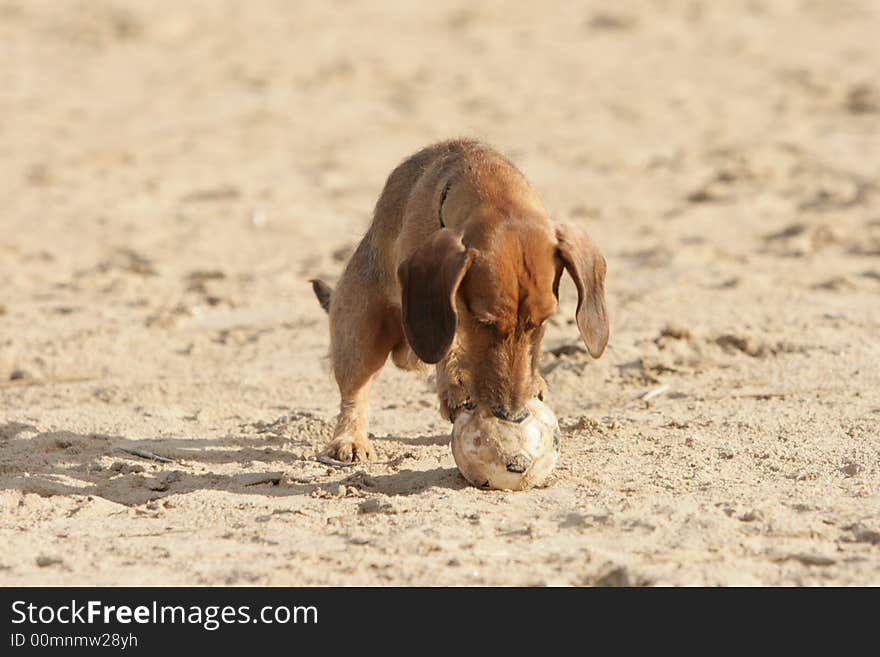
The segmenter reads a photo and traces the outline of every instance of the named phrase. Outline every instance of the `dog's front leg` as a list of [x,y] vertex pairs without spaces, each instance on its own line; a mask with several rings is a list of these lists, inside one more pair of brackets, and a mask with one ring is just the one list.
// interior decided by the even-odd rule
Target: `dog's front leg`
[[324,454],[338,460],[348,462],[369,460],[375,457],[374,449],[367,432],[368,389],[371,380],[381,369],[394,345],[404,339],[398,316],[386,301],[381,291],[362,273],[369,268],[364,262],[364,250],[359,249],[353,257],[331,297],[329,310],[332,365],[340,393],[341,403],[333,440],[325,447]]
[[374,459],[374,453],[372,444],[367,436],[367,383],[360,390],[343,392],[339,413],[333,439],[324,449],[324,454],[340,461],[349,462]]

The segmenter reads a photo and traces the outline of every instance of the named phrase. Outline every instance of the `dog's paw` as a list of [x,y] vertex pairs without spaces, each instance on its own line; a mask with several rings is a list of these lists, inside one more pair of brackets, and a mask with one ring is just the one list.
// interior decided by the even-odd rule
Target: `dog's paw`
[[369,439],[365,437],[355,437],[348,435],[341,435],[331,441],[323,451],[323,455],[344,462],[355,462],[372,460],[375,456],[375,452]]
[[456,403],[451,403],[447,398],[441,397],[440,400],[440,413],[442,417],[452,423],[454,423],[459,413],[463,410],[473,411],[477,406],[465,397],[463,401]]

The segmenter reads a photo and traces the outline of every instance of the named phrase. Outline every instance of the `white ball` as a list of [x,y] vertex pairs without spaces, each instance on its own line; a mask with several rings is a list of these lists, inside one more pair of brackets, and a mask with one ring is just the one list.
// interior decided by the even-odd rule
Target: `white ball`
[[452,445],[453,456],[462,475],[476,487],[491,489],[522,490],[543,484],[555,468],[559,456],[560,436],[557,420],[552,410],[540,400],[534,399],[525,404],[531,415],[521,423],[503,421],[491,416],[482,416],[476,411],[460,411],[453,426]]

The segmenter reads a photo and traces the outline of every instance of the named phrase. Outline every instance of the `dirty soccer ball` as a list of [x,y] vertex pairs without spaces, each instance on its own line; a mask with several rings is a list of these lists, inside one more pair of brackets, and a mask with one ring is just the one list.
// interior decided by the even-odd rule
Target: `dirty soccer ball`
[[534,399],[525,404],[530,416],[520,423],[504,421],[491,416],[484,416],[477,410],[460,412],[454,423],[452,441],[453,456],[462,475],[471,483],[479,488],[492,489],[523,490],[543,484],[555,468],[559,454],[560,434],[556,417],[552,410],[540,400]]

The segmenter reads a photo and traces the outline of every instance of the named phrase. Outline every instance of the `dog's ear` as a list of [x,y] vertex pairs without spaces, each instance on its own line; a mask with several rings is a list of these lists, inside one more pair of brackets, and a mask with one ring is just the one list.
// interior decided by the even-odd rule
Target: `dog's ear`
[[563,267],[574,280],[578,294],[578,303],[576,313],[576,321],[585,346],[594,358],[600,357],[606,347],[609,335],[609,325],[605,301],[604,284],[606,269],[606,260],[584,230],[570,224],[558,224],[556,229],[558,262],[553,288],[554,294],[558,297],[558,287]]
[[448,229],[441,229],[435,233],[404,261],[400,265],[397,272],[402,294],[402,319],[406,337],[414,352],[426,363],[437,363],[447,354],[453,339],[457,321],[454,299],[460,283],[467,271],[476,254],[475,250],[466,248],[459,237]]

